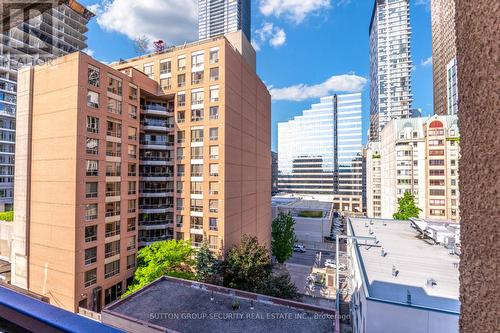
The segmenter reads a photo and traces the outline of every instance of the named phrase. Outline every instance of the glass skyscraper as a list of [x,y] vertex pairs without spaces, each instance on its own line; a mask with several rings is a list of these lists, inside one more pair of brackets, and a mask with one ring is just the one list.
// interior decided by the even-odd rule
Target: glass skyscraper
[[287,123],[278,123],[278,164],[279,168],[278,183],[279,191],[300,194],[313,194],[332,195],[335,200],[345,196],[362,196],[362,151],[361,106],[361,93],[355,94],[335,95],[321,98],[320,103],[314,104],[300,116],[295,117]]
[[412,63],[410,41],[411,33],[409,0],[375,0],[369,32],[370,50],[370,126],[369,141],[379,141],[382,128],[392,119],[409,118],[412,109],[411,78]]
[[5,33],[0,33],[0,211],[11,210],[13,205],[15,137],[16,100],[17,88],[17,70],[23,66],[41,64],[52,58],[86,48],[86,41],[87,23],[94,14],[75,1],[48,10],[39,15],[19,24]]
[[251,0],[199,0],[199,8],[198,12],[199,18],[199,39],[201,40],[236,31],[241,30],[248,40],[249,42],[251,39]]

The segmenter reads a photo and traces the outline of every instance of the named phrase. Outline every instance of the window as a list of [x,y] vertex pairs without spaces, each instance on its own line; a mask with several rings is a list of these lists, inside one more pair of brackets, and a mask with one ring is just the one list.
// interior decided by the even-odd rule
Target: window
[[96,198],[98,195],[98,183],[96,182],[87,182],[86,185],[86,192],[85,197],[88,198]]
[[[120,282],[105,290],[104,295],[105,293],[105,302],[104,300],[105,305],[106,305],[121,297],[122,291],[122,282]],[[119,261],[118,263],[118,273],[119,271]]]
[[98,215],[98,208],[97,204],[93,203],[95,204],[87,204],[85,207],[85,221],[88,221],[97,219]]
[[215,120],[219,118],[219,107],[217,106],[211,106],[209,110],[209,114],[210,120]]
[[95,117],[87,116],[87,132],[94,133],[99,133],[99,118]]
[[86,138],[86,153],[90,155],[98,155],[99,149],[99,141],[98,139],[90,138]]
[[160,74],[166,74],[171,73],[171,60],[164,60],[160,61]]
[[97,260],[97,247],[91,247],[93,248],[85,249],[85,265],[89,265],[96,262]]
[[197,72],[193,72],[191,75],[191,83],[192,85],[199,84],[203,83],[203,77],[204,72],[203,71],[199,71]]
[[[190,228],[193,229],[203,229],[203,217],[190,216]],[[193,211],[193,207],[191,210]]]
[[209,248],[215,250],[219,248],[219,241],[218,239],[219,237],[215,235],[210,235],[209,238]]
[[121,101],[117,100],[113,98],[108,98],[108,104],[107,108],[108,112],[120,115],[122,114],[122,108]]
[[183,222],[183,216],[181,215],[177,215],[176,218],[176,227],[181,228],[182,228]]
[[119,254],[120,252],[120,240],[116,240],[108,243],[105,243],[105,248],[104,246],[105,252],[105,258],[113,257],[114,256]]
[[131,199],[129,200],[128,201],[128,213],[135,213],[137,209],[137,200],[135,199]]
[[210,164],[209,167],[210,176],[218,176],[219,174],[219,165],[217,164]]
[[130,269],[134,268],[136,264],[136,258],[135,254],[132,254],[127,256],[127,270]]
[[210,128],[209,131],[209,137],[211,141],[218,140],[218,128]]
[[117,95],[122,95],[122,81],[118,79],[110,76],[108,77],[109,81],[108,87],[107,91]]
[[185,168],[183,164],[178,164],[177,167],[177,176],[182,177],[185,175]]
[[203,159],[203,147],[191,147],[191,159]]
[[137,107],[133,105],[130,105],[129,110],[129,118],[133,119],[137,119]]
[[185,56],[181,56],[183,57],[179,57],[177,61],[178,65],[177,68],[178,66],[178,71],[182,71],[186,69],[186,60]]
[[213,68],[210,68],[210,81],[215,81],[219,80],[219,68],[217,67]]
[[117,162],[106,162],[106,176],[111,177],[121,176],[121,163]]
[[430,215],[439,216],[444,216],[445,214],[445,210],[435,209],[431,209],[430,211]]
[[219,157],[219,147],[217,146],[210,146],[210,155],[209,153],[210,159],[218,159]]
[[87,160],[86,163],[86,176],[98,176],[98,161],[96,160]]
[[135,231],[136,229],[136,217],[132,217],[127,219],[127,232]]
[[177,83],[178,87],[184,87],[185,85],[185,74],[179,74],[177,77]]
[[184,200],[181,198],[177,198],[176,201],[176,210],[178,211],[182,211],[184,208]]
[[108,120],[107,123],[107,130],[106,134],[109,136],[115,137],[117,138],[121,138],[122,132],[122,126],[120,123]]
[[138,140],[137,139],[137,128],[128,126],[128,139],[134,141]]
[[129,181],[128,184],[128,193],[129,195],[133,195],[137,193],[137,183],[134,181]]
[[160,86],[164,89],[171,89],[171,78],[162,78],[164,79],[160,79]]
[[181,181],[177,181],[177,187],[176,185],[177,191],[178,194],[182,194],[183,190],[183,182]]
[[133,236],[127,239],[127,250],[132,250],[136,248],[136,236]]
[[95,108],[99,108],[99,95],[97,92],[91,91],[89,90],[87,94],[87,105],[90,107]]
[[429,171],[429,175],[432,176],[444,176],[444,170],[442,169],[430,169]]
[[138,93],[138,89],[136,87],[130,86],[129,87],[129,100],[132,101],[137,101],[138,96],[137,91]]
[[120,261],[119,259],[117,260],[112,262],[105,265],[105,277],[106,279],[116,275],[119,274],[120,270]]
[[456,186],[456,179],[451,179],[451,184],[450,182],[451,186]]
[[137,158],[137,146],[135,145],[128,145],[128,156],[129,158],[133,158],[133,159]]
[[210,102],[218,102],[219,100],[219,87],[211,87],[210,90]]
[[430,159],[429,161],[429,165],[432,166],[444,166],[444,160],[441,159],[441,160]]
[[191,194],[202,194],[203,192],[203,183],[201,182],[191,182]]
[[114,222],[106,223],[105,228],[105,236],[106,238],[121,234],[120,233],[120,221],[116,221]]
[[115,216],[119,216],[120,214],[120,202],[118,201],[114,201],[116,202],[110,202],[106,203],[105,210],[105,216],[108,217]]
[[444,154],[444,150],[442,149],[438,149],[440,150],[429,150],[429,155],[432,156],[443,156]]
[[86,288],[91,286],[95,284],[97,280],[97,269],[95,268],[85,272],[84,281],[84,287]]
[[203,129],[194,129],[192,130],[191,131],[191,142],[203,142]]
[[443,199],[432,199],[430,200],[429,201],[431,206],[444,206],[445,204],[445,200]]
[[203,210],[203,200],[199,199],[191,199],[190,202],[190,206],[191,206],[190,210],[194,212],[202,212]]
[[107,198],[108,197],[120,196],[121,190],[121,182],[106,182],[106,190],[105,194]]
[[217,182],[210,182],[209,185],[209,194],[214,195],[218,195],[219,193],[219,183]]
[[192,91],[191,96],[191,105],[199,104],[203,104],[204,100],[204,94],[203,90],[198,90],[196,91]]
[[185,141],[185,132],[183,131],[177,131],[177,143],[184,143]]
[[184,123],[185,121],[185,111],[178,111],[177,114],[177,122],[180,123]]
[[96,241],[97,239],[97,230],[98,226],[96,225],[92,225],[94,226],[86,226],[85,229],[85,241],[86,243]]
[[88,68],[88,84],[91,85],[95,87],[99,87],[99,81],[100,75],[99,68],[89,65]]
[[210,50],[210,63],[213,64],[218,63],[219,61],[219,50],[217,49],[213,49],[215,50]]
[[192,68],[194,68],[198,67],[203,66],[204,62],[204,53],[196,53],[198,54],[193,54],[191,57],[191,64]]
[[445,194],[445,190],[441,189],[430,189],[429,192],[430,195],[433,196],[444,196]]
[[202,177],[203,175],[203,165],[199,164],[192,164],[191,167],[191,177]]
[[184,158],[184,148],[180,147],[178,147],[176,151],[177,160],[183,160]]
[[186,100],[186,98],[185,93],[179,93],[177,96],[177,106],[180,107],[185,106]]
[[121,144],[119,143],[107,141],[106,144],[106,156],[120,157],[121,155]]
[[203,108],[198,108],[200,109],[195,109],[191,110],[191,120],[192,122],[201,121],[203,120],[203,115],[204,111]]
[[153,64],[145,64],[143,68],[144,68],[144,74],[145,74],[150,78],[152,78],[154,76],[153,69]]
[[212,231],[216,231],[218,230],[217,223],[217,218],[213,217],[210,217],[209,220],[209,229]]

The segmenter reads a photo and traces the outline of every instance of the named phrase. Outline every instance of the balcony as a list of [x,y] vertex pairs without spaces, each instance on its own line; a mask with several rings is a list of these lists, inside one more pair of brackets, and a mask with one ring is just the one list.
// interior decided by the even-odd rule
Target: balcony
[[151,213],[149,214],[156,213],[164,213],[168,211],[173,209],[173,204],[169,204],[165,203],[166,204],[148,204],[140,205],[139,208],[140,209],[142,213]]
[[147,105],[141,105],[141,110],[142,110],[144,114],[157,115],[168,115],[166,114],[171,113],[174,111],[171,109],[167,109],[167,107],[162,105],[156,104],[149,104]]
[[173,142],[163,141],[143,140],[141,140],[140,144],[142,145],[141,149],[154,149],[163,150],[172,149],[174,145],[174,143]]

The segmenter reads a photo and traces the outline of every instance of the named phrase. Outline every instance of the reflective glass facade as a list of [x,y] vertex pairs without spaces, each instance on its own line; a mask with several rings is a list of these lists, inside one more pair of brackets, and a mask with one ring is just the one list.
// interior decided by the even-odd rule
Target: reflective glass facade
[[321,98],[319,103],[313,105],[301,115],[286,123],[278,123],[278,164],[279,168],[278,187],[280,192],[308,194],[324,194],[328,195],[341,194],[350,195],[354,194],[361,195],[362,158],[361,129],[361,94],[351,94],[347,95],[336,95]]

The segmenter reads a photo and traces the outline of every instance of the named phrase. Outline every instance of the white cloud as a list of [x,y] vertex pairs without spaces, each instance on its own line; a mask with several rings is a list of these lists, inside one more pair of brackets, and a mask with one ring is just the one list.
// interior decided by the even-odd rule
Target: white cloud
[[95,52],[93,51],[95,50],[88,48],[86,48],[81,51],[84,52],[91,57],[93,57]]
[[363,90],[363,88],[367,82],[366,78],[358,76],[354,74],[344,74],[330,77],[330,78],[323,82],[315,85],[307,85],[302,83],[288,87],[280,88],[269,87],[269,90],[274,101],[278,100],[299,101],[305,100],[311,98],[317,98],[329,95],[333,92],[359,92]]
[[279,17],[284,16],[290,19],[296,23],[300,23],[310,14],[316,13],[319,11],[330,7],[330,0],[259,0],[259,11],[265,16],[274,16]]
[[425,67],[432,66],[432,56],[431,56],[426,59],[421,61],[421,66]]
[[255,29],[254,39],[253,37],[252,44],[257,52],[260,50],[262,45],[269,43],[272,47],[277,48],[284,45],[286,41],[286,33],[282,28],[275,26],[271,23],[265,22],[262,27],[256,30]]
[[97,15],[97,22],[103,30],[118,32],[123,34],[132,39],[144,36],[151,40],[163,39],[167,44],[177,44],[196,39],[198,30],[197,17],[198,0],[192,0],[104,0],[101,5],[90,5]]

